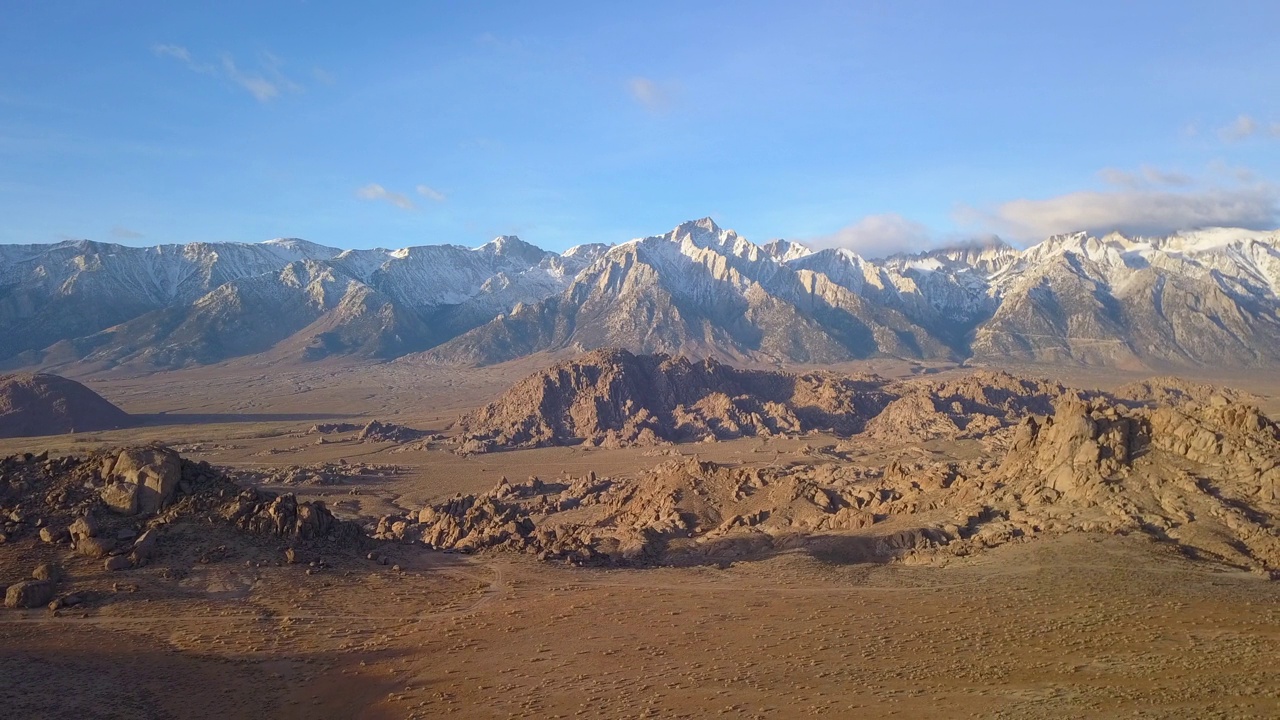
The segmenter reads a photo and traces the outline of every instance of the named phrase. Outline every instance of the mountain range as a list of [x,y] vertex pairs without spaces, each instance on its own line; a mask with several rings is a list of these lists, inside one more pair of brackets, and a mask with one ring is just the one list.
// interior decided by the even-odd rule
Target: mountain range
[[922,359],[1064,363],[1110,366],[1275,366],[1280,357],[1280,232],[1222,229],[1188,231],[1165,237],[1058,235],[1021,251],[997,240],[871,260],[845,249],[813,249],[784,239],[757,245],[707,219],[684,223],[667,233],[614,245],[587,244],[556,255],[507,235],[476,248],[434,244],[393,250],[342,250],[291,238],[258,243],[200,243],[138,247],[83,241],[38,245],[0,245],[0,359],[4,367],[172,369],[252,355],[301,360],[348,356],[388,359],[407,355],[433,363],[492,364],[539,352],[581,351],[604,347],[774,363],[827,363],[882,356]]

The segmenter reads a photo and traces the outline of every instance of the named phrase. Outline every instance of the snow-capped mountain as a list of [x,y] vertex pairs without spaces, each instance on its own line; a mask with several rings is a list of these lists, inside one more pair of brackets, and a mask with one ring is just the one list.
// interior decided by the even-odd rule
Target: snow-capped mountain
[[870,261],[846,249],[814,249],[787,239],[758,245],[705,219],[682,224],[668,233],[612,245],[586,244],[556,255],[507,235],[475,248],[439,244],[391,250],[342,250],[289,238],[260,243],[190,244],[136,248],[88,241],[0,247],[0,360],[9,366],[176,367],[262,353],[305,360],[337,355],[389,358],[414,353],[434,362],[495,363],[542,351],[572,351],[606,346],[779,362],[826,363],[874,356],[1115,364],[1203,364],[1259,366],[1280,365],[1280,233],[1229,229],[1200,230],[1158,238],[1062,234],[1022,251],[995,240]]
[[489,320],[518,303],[537,301],[561,291],[599,252],[589,247],[562,257],[508,236],[473,249],[452,245],[419,246],[394,250],[340,250],[290,238],[256,244],[236,243],[169,245],[141,248],[86,241],[41,245],[0,245],[0,335],[8,339],[0,348],[0,360],[9,365],[58,366],[73,362],[108,367],[122,363],[151,367],[176,367],[283,349],[306,359],[341,354],[391,357],[430,347]]
[[1194,231],[1163,238],[1091,237],[1085,234],[1057,236],[1022,251],[996,240],[871,261],[845,249],[813,249],[782,239],[758,247],[707,219],[681,225],[669,233],[618,245],[587,269],[560,295],[526,306],[428,351],[424,357],[439,362],[493,363],[538,351],[616,346],[644,352],[675,351],[791,362],[825,362],[885,355],[914,358],[974,358],[980,361],[1065,362],[1104,365],[1222,364],[1253,367],[1280,364],[1280,302],[1277,298],[1280,233],[1229,229]]

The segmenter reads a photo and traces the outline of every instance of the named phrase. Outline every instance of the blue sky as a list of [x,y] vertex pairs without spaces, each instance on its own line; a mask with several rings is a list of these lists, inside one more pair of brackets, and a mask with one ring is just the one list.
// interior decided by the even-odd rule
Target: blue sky
[[0,242],[47,242],[79,237],[135,244],[298,237],[347,248],[448,242],[475,245],[509,232],[548,249],[662,233],[681,221],[708,215],[759,243],[780,236],[876,253],[995,233],[1019,243],[1071,229],[1149,231],[1206,225],[1275,226],[1280,171],[1280,56],[1275,51],[1280,4],[1262,3],[998,3],[994,2],[590,3],[60,2],[7,1],[0,24]]

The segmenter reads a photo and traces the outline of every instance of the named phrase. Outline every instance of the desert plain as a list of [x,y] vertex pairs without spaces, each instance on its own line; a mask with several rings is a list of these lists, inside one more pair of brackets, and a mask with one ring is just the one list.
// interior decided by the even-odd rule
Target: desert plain
[[[83,603],[0,611],[0,704],[6,717],[544,718],[727,717],[1073,718],[1077,717],[1238,718],[1280,716],[1280,585],[1266,569],[1194,553],[1150,534],[1107,530],[1013,534],[979,552],[869,554],[844,545],[776,542],[725,555],[682,554],[670,561],[578,562],[571,556],[487,547],[443,550],[388,532],[383,518],[414,518],[422,508],[531,478],[568,487],[587,475],[641,484],[655,469],[698,460],[730,473],[839,465],[881,474],[885,468],[971,461],[983,451],[976,440],[858,434],[841,438],[814,432],[637,446],[581,445],[459,453],[457,421],[551,361],[537,357],[478,370],[413,363],[274,365],[245,362],[143,375],[104,373],[78,379],[140,421],[127,429],[0,440],[0,456],[49,453],[52,458],[155,443],[229,473],[242,485],[324,503],[336,518],[360,524],[361,541],[310,546],[300,561],[286,562],[289,539],[210,522],[170,530],[154,559],[117,572],[26,531],[0,545],[0,584],[20,581],[42,562],[57,564]],[[1003,368],[1015,374],[1104,392],[1155,373],[1031,367]],[[972,368],[884,360],[825,369],[897,379],[965,377]],[[1273,418],[1280,409],[1280,382],[1268,374],[1202,375],[1188,379],[1237,388]],[[419,430],[434,441],[362,441],[359,429],[373,420]]]

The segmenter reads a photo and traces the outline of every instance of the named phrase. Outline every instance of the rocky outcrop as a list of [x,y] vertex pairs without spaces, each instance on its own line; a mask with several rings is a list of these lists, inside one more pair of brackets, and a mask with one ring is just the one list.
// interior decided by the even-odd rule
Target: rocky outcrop
[[642,445],[822,431],[846,435],[856,432],[890,400],[874,379],[843,377],[822,373],[802,374],[738,370],[712,360],[698,361],[663,355],[634,355],[624,350],[602,350],[580,356],[520,381],[495,402],[459,421],[465,432],[460,441],[464,453],[496,448],[536,447],[584,443],[603,446]]
[[135,423],[129,415],[82,384],[56,375],[38,373],[0,376],[0,437],[24,437],[104,430],[127,427]]
[[[1141,403],[1003,376],[906,383],[891,389],[900,396],[853,441],[806,454],[806,461],[786,466],[732,468],[691,459],[675,460],[634,478],[597,478],[594,474],[554,481],[502,482],[485,494],[459,496],[425,508],[413,516],[384,518],[379,535],[462,551],[507,550],[578,563],[657,563],[718,562],[796,547],[843,560],[928,560],[964,555],[1043,534],[1098,532],[1144,535],[1190,555],[1272,574],[1280,572],[1280,499],[1280,428],[1255,407],[1233,401],[1230,394],[1207,395],[1204,403],[1180,398],[1173,404]],[[982,439],[983,456],[965,460],[897,459],[880,468],[848,462],[860,441],[887,447],[930,435]]]
[[401,425],[373,420],[368,423],[362,428],[357,436],[357,440],[363,442],[388,442],[400,444],[412,442],[426,437],[429,433],[425,431],[418,430]]
[[102,460],[101,475],[107,480],[99,492],[106,506],[119,514],[130,515],[139,513],[154,514],[172,502],[182,475],[181,457],[172,449],[151,447],[147,448],[127,448]]
[[[60,527],[76,556],[97,561],[107,570],[120,571],[142,566],[206,533],[211,524],[293,544],[359,548],[365,533],[358,524],[337,519],[322,502],[299,501],[295,496],[244,488],[217,468],[183,459],[168,447],[135,447],[102,451],[85,457],[14,456],[0,460],[0,513],[12,521],[4,526],[6,539],[36,538],[44,529]],[[194,535],[184,528],[199,528]]]
[[467,455],[500,449],[583,443],[611,447],[828,432],[844,438],[864,432],[873,439],[908,438],[915,440],[977,438],[1016,423],[1029,414],[1049,412],[1054,401],[1068,391],[1059,383],[1017,377],[1003,372],[979,371],[944,379],[917,379],[895,383],[875,376],[842,377],[831,373],[795,373],[738,370],[711,360],[698,361],[661,355],[637,356],[619,349],[591,352],[521,380],[495,402],[459,421],[465,432],[458,440],[457,451]]
[[303,540],[323,539],[352,541],[363,534],[358,525],[337,520],[322,502],[299,502],[293,494],[280,495],[253,489],[245,489],[239,493],[235,500],[225,506],[220,513],[222,517],[238,527],[249,531],[283,538]]

